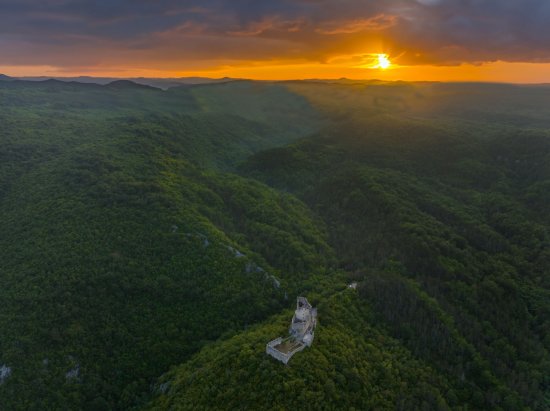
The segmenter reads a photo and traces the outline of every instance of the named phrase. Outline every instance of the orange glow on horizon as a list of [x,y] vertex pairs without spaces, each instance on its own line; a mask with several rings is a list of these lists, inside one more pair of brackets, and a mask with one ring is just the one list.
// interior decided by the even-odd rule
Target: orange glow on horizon
[[550,63],[522,63],[494,62],[477,65],[467,64],[456,66],[437,66],[433,65],[413,66],[402,66],[391,62],[387,54],[375,54],[370,57],[371,64],[354,65],[345,59],[334,63],[280,62],[260,62],[256,61],[235,63],[211,68],[188,70],[167,70],[148,68],[148,64],[143,64],[144,68],[118,67],[120,68],[102,67],[69,70],[48,66],[0,66],[0,73],[15,77],[34,76],[61,77],[74,77],[81,76],[125,78],[139,77],[162,78],[187,77],[207,77],[216,78],[227,77],[257,80],[288,80],[319,79],[334,79],[347,78],[353,80],[362,80],[375,79],[391,81],[490,82],[519,83],[533,84],[540,83],[550,83]]

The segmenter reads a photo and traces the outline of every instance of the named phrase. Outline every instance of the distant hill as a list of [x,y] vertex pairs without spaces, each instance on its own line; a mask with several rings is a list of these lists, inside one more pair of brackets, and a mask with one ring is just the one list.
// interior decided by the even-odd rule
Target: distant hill
[[180,78],[132,78],[131,80],[138,83],[143,84],[149,85],[160,88],[166,89],[183,85],[189,85],[212,84],[222,83],[234,81],[239,80],[232,78],[226,77],[217,79],[204,77],[184,77]]
[[8,81],[13,80],[12,78],[6,75],[2,74],[0,74],[0,81]]
[[122,80],[128,80],[138,84],[146,85],[163,89],[185,85],[207,84],[222,83],[237,80],[227,77],[216,79],[204,77],[192,77],[170,78],[147,78],[143,77],[135,78],[124,78],[102,77],[81,76],[75,77],[55,77],[40,76],[36,77],[20,77],[21,80],[36,81],[42,81],[50,79],[53,79],[66,82],[92,83],[102,85],[106,85],[110,83]]
[[115,89],[141,89],[158,90],[158,88],[147,85],[141,84],[128,80],[116,80],[105,85],[105,87]]

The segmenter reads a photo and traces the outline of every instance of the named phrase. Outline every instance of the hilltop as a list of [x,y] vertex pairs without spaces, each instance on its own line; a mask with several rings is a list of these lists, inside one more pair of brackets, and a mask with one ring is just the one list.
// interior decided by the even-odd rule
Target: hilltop
[[53,77],[39,76],[37,77],[20,77],[19,80],[32,81],[42,81],[50,79],[66,82],[91,83],[93,84],[106,85],[118,81],[130,81],[135,83],[162,89],[167,89],[172,87],[176,87],[184,85],[213,84],[238,80],[226,77],[222,78],[192,77],[170,78],[147,78],[143,77],[133,78],[92,77],[88,76],[68,77]]

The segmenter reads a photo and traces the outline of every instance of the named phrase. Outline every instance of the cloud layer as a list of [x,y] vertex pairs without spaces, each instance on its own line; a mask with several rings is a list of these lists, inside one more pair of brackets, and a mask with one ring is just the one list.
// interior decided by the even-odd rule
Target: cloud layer
[[456,65],[462,63],[480,63],[497,60],[515,62],[550,62],[550,1],[544,0],[199,0],[0,0],[0,66],[46,65],[73,70],[77,68],[131,66],[175,70],[182,67],[201,69],[223,65],[256,62],[287,62],[324,63],[347,59],[357,65],[374,53],[389,53],[400,64]]

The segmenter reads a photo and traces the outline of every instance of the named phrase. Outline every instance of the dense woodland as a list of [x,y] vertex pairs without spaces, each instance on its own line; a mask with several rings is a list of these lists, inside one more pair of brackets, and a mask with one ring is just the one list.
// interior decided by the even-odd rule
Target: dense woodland
[[[468,84],[353,82],[232,82],[158,89],[121,80],[104,86],[56,81],[31,82],[0,79],[0,370],[0,410],[114,410],[261,409],[542,410],[550,409],[550,111],[550,87]],[[295,356],[287,367],[264,354],[266,342],[286,332],[296,295],[305,295],[320,311],[314,346]],[[345,287],[352,281],[360,283],[356,291]]]

